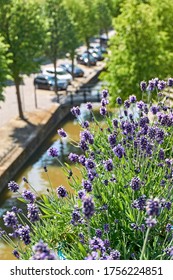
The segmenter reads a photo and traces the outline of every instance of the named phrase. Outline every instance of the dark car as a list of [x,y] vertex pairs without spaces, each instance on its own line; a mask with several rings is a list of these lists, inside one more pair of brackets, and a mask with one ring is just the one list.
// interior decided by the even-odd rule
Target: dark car
[[91,44],[90,49],[94,49],[94,50],[98,51],[98,50],[102,52],[102,54],[107,54],[108,53],[107,49],[103,46],[97,45],[92,45]]
[[[55,78],[52,76],[45,75],[41,74],[42,75],[37,75],[34,80],[34,84],[35,88],[40,89],[56,90],[55,89]],[[68,85],[68,81],[59,79],[57,80],[58,90],[66,90]]]
[[76,56],[77,63],[89,66],[95,66],[97,62],[97,61],[90,53],[89,56],[89,60],[88,57],[88,53],[85,52],[81,54]]
[[[75,65],[74,66],[73,73],[74,77],[83,77],[84,75],[84,71],[79,67]],[[66,63],[65,64],[61,64],[60,67],[61,67],[66,71],[72,75],[72,64]]]
[[[105,59],[104,58],[103,54],[100,50],[92,48],[89,48],[89,52],[97,61],[101,61]],[[87,51],[86,52],[87,54]]]

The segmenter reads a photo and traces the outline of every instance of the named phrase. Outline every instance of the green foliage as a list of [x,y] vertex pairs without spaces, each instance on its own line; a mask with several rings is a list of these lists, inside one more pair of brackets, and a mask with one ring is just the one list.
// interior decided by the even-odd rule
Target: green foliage
[[164,29],[160,28],[160,17],[156,16],[155,9],[152,5],[135,0],[131,1],[126,0],[121,7],[121,13],[114,21],[114,27],[116,31],[116,35],[112,39],[110,43],[110,49],[111,53],[108,58],[106,74],[101,76],[109,83],[109,87],[112,95],[112,102],[114,102],[117,95],[121,95],[124,100],[129,94],[134,93],[140,96],[139,87],[139,81],[143,80],[147,80],[153,77],[163,78],[169,76],[172,70],[172,58],[173,52],[166,47],[168,43],[168,31],[172,32],[168,26],[168,30]]
[[89,46],[89,39],[98,33],[97,19],[97,15],[96,2],[91,0],[80,0],[82,1],[74,0],[70,0],[72,1],[65,0],[66,4],[71,12],[73,16],[73,20],[76,22],[79,35],[79,36],[84,43],[85,43],[88,48]]
[[9,65],[10,74],[16,86],[16,91],[18,103],[20,117],[23,118],[23,114],[20,97],[20,93],[19,86],[21,82],[21,75],[24,74],[30,75],[34,70],[38,70],[38,66],[39,64],[38,59],[43,53],[43,49],[45,37],[43,34],[45,29],[44,20],[42,16],[42,11],[41,7],[38,3],[33,0],[26,1],[24,0],[20,0],[16,2],[15,0],[8,1],[10,2],[6,2],[1,6],[0,15],[0,20],[1,32],[4,38],[4,41],[8,46],[7,54],[10,54],[11,61]]
[[35,1],[31,0],[27,1],[23,0],[16,1],[11,1],[11,3],[3,6],[0,13],[0,17],[1,31],[6,41],[9,46],[8,52],[12,54],[12,62],[10,65],[11,74],[14,80],[18,79],[20,74],[31,74],[34,70],[38,68],[38,64],[35,60],[42,54],[42,50],[44,43],[44,22],[41,16],[41,7]]
[[45,4],[45,14],[47,22],[47,39],[46,54],[48,58],[50,58],[54,64],[58,57],[65,53],[67,46],[65,41],[67,36],[67,31],[68,25],[69,19],[67,13],[67,11],[64,5],[62,0],[54,1],[56,0],[47,0]]
[[9,46],[5,45],[4,41],[1,35],[0,38],[0,100],[4,100],[4,97],[2,93],[3,91],[4,86],[5,88],[5,83],[7,80],[9,74],[8,67],[9,60],[6,56],[6,54],[8,47]]
[[[150,106],[152,95],[149,104],[142,102],[136,102],[136,96],[129,96],[129,110],[124,106],[114,113],[105,115],[102,120],[98,121],[93,112],[90,112],[92,120],[87,129],[81,128],[80,139],[86,142],[88,149],[84,151],[85,164],[81,165],[76,161],[76,167],[81,171],[82,177],[79,181],[73,174],[69,175],[69,167],[66,163],[64,167],[72,191],[61,195],[50,186],[46,195],[42,195],[32,204],[39,207],[40,217],[31,223],[29,215],[17,214],[21,223],[28,222],[32,231],[30,235],[32,241],[25,247],[16,247],[20,254],[20,259],[30,259],[32,254],[32,246],[42,239],[55,253],[60,250],[68,260],[81,260],[87,258],[93,251],[99,254],[94,259],[113,259],[111,253],[120,252],[121,256],[116,257],[126,260],[133,259],[159,260],[164,259],[171,259],[172,245],[172,222],[173,209],[172,200],[173,196],[172,179],[172,158],[173,154],[172,147],[173,124],[172,111],[169,105],[165,111],[168,100],[159,95],[159,103],[154,106]],[[5,233],[0,232],[3,240],[7,242],[11,242],[9,236]],[[91,190],[86,188],[83,181],[91,183]],[[102,235],[96,239],[96,233],[98,229],[102,231]],[[171,90],[173,79],[171,79],[167,90]],[[127,110],[127,114],[120,117],[120,112]],[[88,216],[91,210],[92,201],[94,205],[94,211]],[[82,128],[83,120],[81,114],[79,120]],[[156,115],[153,108],[157,109],[161,114]],[[89,204],[83,206],[87,199],[91,199]],[[93,162],[95,167],[88,165],[88,161]],[[92,248],[93,240],[98,247]],[[79,190],[83,192],[83,196],[79,196]],[[115,141],[109,141],[113,135]],[[106,241],[110,243],[107,249]],[[35,213],[30,217],[35,218]],[[143,95],[149,95],[145,91]],[[154,114],[148,114],[149,110]],[[107,231],[105,225],[109,225]],[[108,168],[107,162],[111,163]],[[121,149],[117,152],[118,146]],[[93,177],[88,176],[93,173]],[[13,241],[10,245],[14,246]],[[84,140],[87,134],[88,138]]]
[[100,31],[105,32],[107,34],[109,29],[111,26],[112,22],[112,18],[111,11],[109,7],[107,2],[103,0],[97,0],[96,2],[96,6],[97,14],[98,24]]

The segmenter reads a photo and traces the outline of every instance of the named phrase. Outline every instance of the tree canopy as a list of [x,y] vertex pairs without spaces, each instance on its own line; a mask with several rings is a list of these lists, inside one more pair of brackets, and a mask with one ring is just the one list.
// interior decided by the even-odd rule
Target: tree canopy
[[4,37],[4,42],[8,45],[7,54],[10,54],[11,60],[10,65],[9,63],[10,74],[15,84],[18,103],[19,112],[19,116],[24,119],[20,95],[20,84],[22,79],[21,75],[24,74],[30,75],[34,70],[38,69],[38,63],[37,58],[42,54],[43,50],[44,42],[45,38],[44,33],[44,20],[42,16],[41,7],[38,3],[33,0],[19,0],[16,2],[15,0],[11,0],[1,6],[0,15],[0,19],[1,33]]
[[126,0],[121,7],[121,13],[118,17],[114,19],[114,27],[116,31],[116,35],[111,39],[110,46],[111,53],[107,65],[107,70],[106,74],[102,75],[102,78],[107,80],[109,85],[110,91],[114,100],[117,95],[121,95],[124,100],[127,96],[127,92],[138,94],[140,94],[139,87],[140,80],[148,80],[154,77],[164,78],[170,74],[172,69],[172,55],[171,51],[168,47],[169,43],[167,34],[171,31],[168,25],[163,30],[160,25],[160,18],[158,13],[156,13],[156,6],[151,3],[146,3],[136,0]]

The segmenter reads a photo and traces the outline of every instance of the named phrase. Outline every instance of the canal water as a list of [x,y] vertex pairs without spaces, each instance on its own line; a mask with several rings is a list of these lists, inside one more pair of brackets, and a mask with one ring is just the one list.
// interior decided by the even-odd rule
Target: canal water
[[[20,172],[13,180],[17,182],[20,186],[20,192],[27,187],[23,179],[24,176],[30,183],[38,193],[46,193],[50,183],[49,182],[47,175],[44,170],[44,166],[47,166],[49,176],[52,186],[56,188],[61,185],[65,186],[69,192],[70,191],[67,177],[64,172],[61,165],[57,159],[48,156],[47,150],[52,146],[57,148],[60,156],[58,157],[62,163],[66,162],[70,164],[73,174],[74,174],[80,177],[81,175],[78,169],[68,161],[68,156],[70,152],[78,153],[78,155],[81,151],[69,142],[71,141],[65,139],[61,140],[56,130],[62,127],[66,131],[68,135],[68,139],[72,139],[77,142],[79,139],[79,134],[81,129],[76,119],[75,119],[70,112],[69,115],[59,124],[58,124],[56,129],[53,133],[42,145],[34,154]],[[18,195],[12,193],[7,189],[1,194],[0,201],[0,227],[4,228],[3,227],[2,215],[13,206],[23,207],[23,205],[17,198]],[[0,260],[6,259],[7,260],[15,259],[12,254],[12,248],[5,244],[0,240]],[[81,119],[90,119],[91,117],[89,112],[86,108],[86,104],[81,104],[80,108],[81,110]],[[95,92],[97,95],[98,88],[102,87],[100,82],[93,90],[93,94]],[[98,111],[99,104],[94,104],[95,112],[99,116]]]

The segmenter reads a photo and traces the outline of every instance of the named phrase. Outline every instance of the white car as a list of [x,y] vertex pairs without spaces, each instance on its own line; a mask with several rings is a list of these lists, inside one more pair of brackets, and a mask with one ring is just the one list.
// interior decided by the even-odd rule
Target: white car
[[[62,68],[61,67],[57,67],[56,70],[57,75],[57,79],[64,80],[65,80],[70,84],[72,80],[72,75],[67,72]],[[43,69],[42,73],[46,75],[49,75],[54,76],[55,72],[53,67],[49,67],[51,68],[47,68]]]

